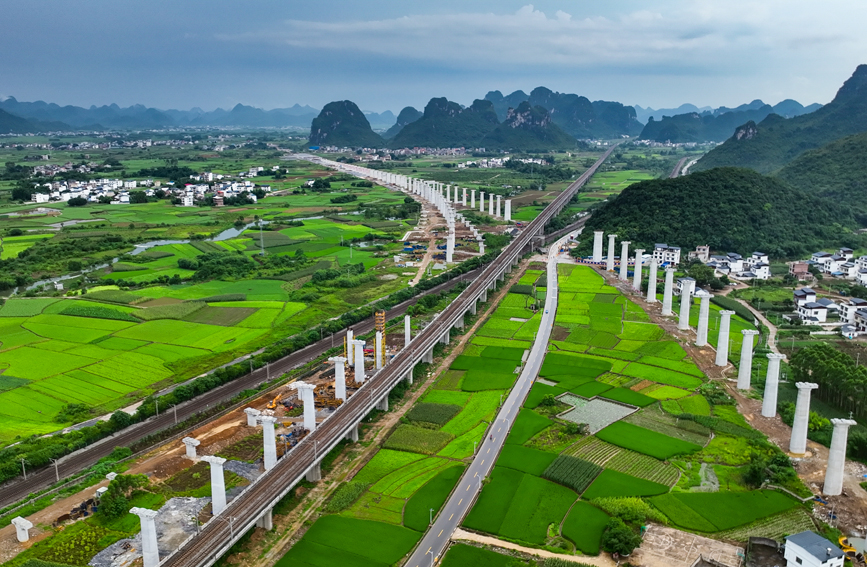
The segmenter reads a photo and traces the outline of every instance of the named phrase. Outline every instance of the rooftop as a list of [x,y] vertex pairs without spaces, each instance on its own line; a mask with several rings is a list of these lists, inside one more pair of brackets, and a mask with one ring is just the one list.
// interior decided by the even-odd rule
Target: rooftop
[[843,557],[844,553],[841,549],[828,540],[811,531],[806,531],[785,537],[787,543],[792,543],[802,548],[821,562],[825,562],[829,559]]

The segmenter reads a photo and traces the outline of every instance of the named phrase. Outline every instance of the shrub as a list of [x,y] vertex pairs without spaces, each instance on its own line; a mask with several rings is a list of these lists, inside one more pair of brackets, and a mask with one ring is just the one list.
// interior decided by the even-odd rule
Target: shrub
[[592,503],[612,515],[618,517],[626,522],[643,524],[648,520],[663,524],[667,524],[667,519],[664,515],[641,498],[635,497],[605,497],[593,499]]
[[362,482],[354,481],[349,481],[340,486],[336,491],[326,506],[324,511],[332,513],[341,511],[349,507],[368,489],[370,485]]
[[609,521],[603,534],[601,543],[604,550],[610,553],[617,553],[623,556],[628,555],[637,547],[641,544],[642,538],[631,529],[620,519],[615,517]]
[[72,305],[63,309],[59,314],[64,315],[95,318],[110,319],[138,323],[139,320],[129,314],[107,307],[84,305]]
[[579,458],[566,455],[560,455],[542,472],[542,477],[574,489],[576,492],[581,493],[589,486],[602,470],[602,467],[588,461]]

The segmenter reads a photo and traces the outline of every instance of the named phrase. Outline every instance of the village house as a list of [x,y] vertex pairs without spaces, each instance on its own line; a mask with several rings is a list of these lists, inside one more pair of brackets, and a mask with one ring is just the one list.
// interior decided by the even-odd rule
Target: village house
[[828,310],[826,306],[817,302],[807,302],[798,306],[796,312],[805,324],[812,324],[825,323],[827,319],[827,314]]
[[703,263],[708,263],[710,258],[710,249],[708,245],[698,245],[695,250],[688,253],[688,260],[697,260]]
[[784,556],[787,567],[843,567],[845,555],[841,549],[828,540],[811,531],[805,531],[793,535],[785,536],[786,542]]
[[798,282],[799,281],[804,281],[809,279],[812,277],[809,271],[809,265],[805,262],[793,262],[789,268],[789,274],[796,278]]
[[657,264],[660,266],[668,265],[669,266],[677,266],[680,261],[681,251],[680,247],[670,246],[664,243],[657,243],[655,245],[652,257],[656,260]]
[[800,306],[807,303],[815,302],[817,298],[817,295],[815,291],[808,287],[804,287],[793,292],[793,301],[796,307]]

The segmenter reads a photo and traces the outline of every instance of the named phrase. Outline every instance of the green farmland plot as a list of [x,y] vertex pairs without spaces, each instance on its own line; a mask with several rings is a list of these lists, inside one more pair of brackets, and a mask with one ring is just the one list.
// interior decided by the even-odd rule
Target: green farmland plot
[[[676,524],[688,529],[700,531],[723,531],[796,507],[799,503],[782,492],[768,490],[746,492],[686,493],[668,494],[654,498],[650,501]],[[684,507],[692,512],[685,512]]]
[[606,525],[610,518],[605,512],[586,502],[580,501],[574,503],[562,526],[562,535],[572,541],[581,552],[588,555],[598,555],[600,548],[601,538]]
[[609,443],[663,460],[675,455],[697,451],[701,449],[699,445],[681,440],[621,421],[610,425],[596,434],[598,438]]
[[582,496],[586,499],[591,500],[596,498],[611,497],[652,496],[663,494],[669,492],[669,487],[665,485],[638,478],[612,470],[604,470],[596,478]]

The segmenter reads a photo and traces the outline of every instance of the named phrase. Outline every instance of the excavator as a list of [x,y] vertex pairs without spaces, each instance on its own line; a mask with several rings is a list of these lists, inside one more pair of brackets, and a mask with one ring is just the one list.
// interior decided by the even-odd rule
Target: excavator
[[272,401],[268,403],[266,407],[269,409],[275,409],[277,405],[282,397],[282,394],[277,394],[277,395]]

